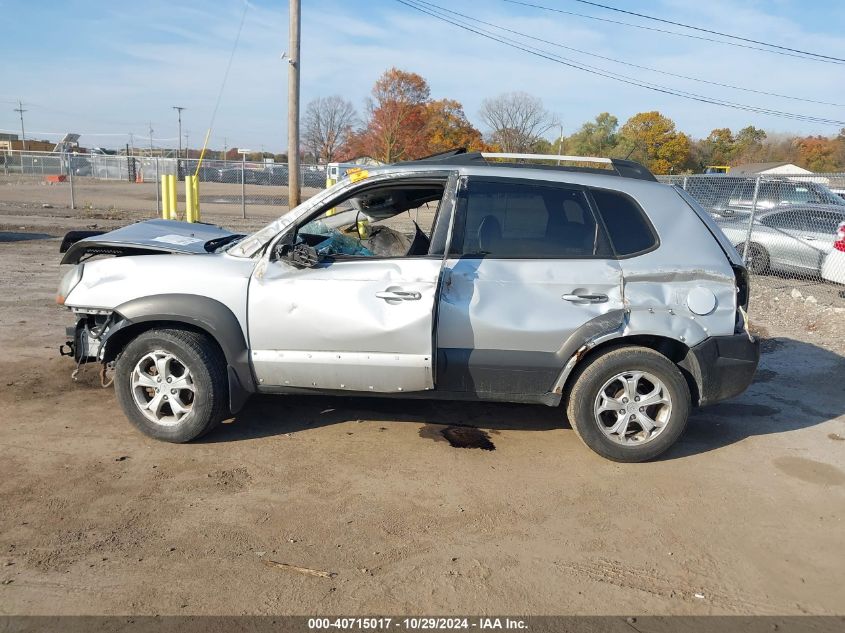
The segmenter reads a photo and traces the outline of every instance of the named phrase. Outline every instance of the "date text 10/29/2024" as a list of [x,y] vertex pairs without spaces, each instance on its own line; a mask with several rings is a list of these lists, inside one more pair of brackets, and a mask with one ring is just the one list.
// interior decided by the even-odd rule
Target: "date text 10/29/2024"
[[446,630],[523,630],[528,628],[526,621],[518,618],[480,617],[476,618],[420,617],[401,618],[379,617],[339,618],[308,618],[308,630],[328,630],[332,629],[349,630],[427,630],[431,631]]

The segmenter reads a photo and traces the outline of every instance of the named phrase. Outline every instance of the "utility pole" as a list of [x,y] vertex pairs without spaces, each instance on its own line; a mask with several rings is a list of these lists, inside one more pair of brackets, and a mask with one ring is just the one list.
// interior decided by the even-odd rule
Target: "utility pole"
[[154,132],[151,121],[149,124],[149,141],[150,157],[154,156],[153,155],[153,134]]
[[178,142],[179,146],[178,148],[177,159],[181,157],[182,148],[181,145],[182,132],[181,129],[181,112],[187,108],[179,106],[172,106],[173,109],[177,111],[178,123]]
[[[562,123],[559,123],[560,134],[559,135],[559,142],[558,140],[559,145],[557,154],[562,156],[563,148],[563,127]],[[560,159],[558,159],[557,164],[560,165]]]
[[185,141],[185,159],[189,158],[189,130],[186,130],[185,135],[184,133]]
[[134,133],[130,132],[129,135],[129,144],[131,151],[131,155],[135,156],[134,155]]
[[222,159],[225,160],[226,160],[227,149],[228,149],[227,144],[227,137],[224,137],[224,146]]
[[25,134],[23,113],[28,111],[22,108],[22,103],[20,100],[18,101],[19,107],[13,110],[18,112],[20,116],[21,127],[22,143],[22,148],[25,152],[26,148],[26,139]]
[[288,126],[288,161],[289,183],[289,207],[293,208],[301,203],[299,147],[300,143],[299,131],[300,73],[300,52],[301,4],[300,0],[289,0],[289,89]]

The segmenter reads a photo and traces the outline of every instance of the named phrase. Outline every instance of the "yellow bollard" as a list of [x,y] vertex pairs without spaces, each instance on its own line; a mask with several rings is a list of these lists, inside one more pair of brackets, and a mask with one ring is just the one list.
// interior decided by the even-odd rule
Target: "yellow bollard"
[[166,175],[168,182],[168,195],[169,203],[170,219],[175,220],[177,219],[177,191],[176,184],[177,178],[175,174]]
[[200,209],[199,186],[199,176],[194,176],[193,184],[194,196],[194,222],[200,222]]
[[184,179],[185,187],[185,220],[190,223],[195,221],[194,214],[194,210],[195,198],[194,200],[195,191],[194,184],[195,176],[188,175],[186,174]]
[[166,174],[161,176],[161,183],[160,181],[162,206],[161,211],[161,217],[166,220],[170,219],[170,201],[168,191],[168,177]]

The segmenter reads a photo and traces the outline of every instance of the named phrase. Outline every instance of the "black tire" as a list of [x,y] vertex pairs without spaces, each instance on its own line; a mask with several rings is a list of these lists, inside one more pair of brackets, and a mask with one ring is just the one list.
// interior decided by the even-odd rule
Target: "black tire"
[[[198,438],[213,429],[228,413],[228,388],[226,362],[217,344],[206,335],[190,331],[175,329],[155,329],[146,331],[130,342],[117,359],[115,370],[115,389],[118,401],[130,422],[146,435],[163,441],[182,443]],[[159,350],[172,354],[190,372],[194,389],[191,395],[190,411],[175,423],[167,426],[152,421],[141,410],[135,399],[132,384],[132,376],[137,364],[147,355]]]
[[768,272],[770,267],[770,256],[766,249],[761,245],[752,241],[749,245],[749,256],[746,260],[745,253],[745,244],[741,244],[737,246],[737,250],[745,263],[749,272],[753,274],[764,274]]
[[[653,459],[673,445],[684,431],[691,407],[690,391],[685,379],[676,365],[663,355],[651,349],[637,346],[626,346],[614,348],[595,357],[576,370],[566,402],[567,417],[573,429],[582,441],[595,452],[608,459],[619,462],[640,462]],[[640,444],[624,445],[611,439],[602,431],[594,407],[602,387],[615,376],[632,371],[645,371],[661,381],[669,393],[671,401],[671,411],[660,432],[654,437]]]

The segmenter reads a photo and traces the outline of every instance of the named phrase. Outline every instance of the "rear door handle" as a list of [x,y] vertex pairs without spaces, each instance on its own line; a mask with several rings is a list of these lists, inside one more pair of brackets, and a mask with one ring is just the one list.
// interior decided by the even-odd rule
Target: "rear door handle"
[[389,301],[404,301],[421,300],[421,293],[414,291],[388,290],[376,292],[375,297]]
[[564,294],[561,298],[567,301],[575,303],[588,303],[592,304],[599,303],[603,303],[608,301],[608,296],[604,294]]

